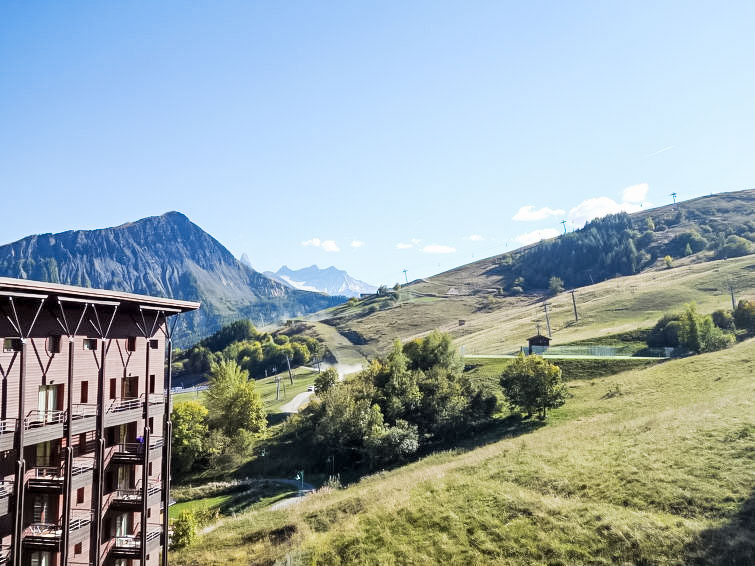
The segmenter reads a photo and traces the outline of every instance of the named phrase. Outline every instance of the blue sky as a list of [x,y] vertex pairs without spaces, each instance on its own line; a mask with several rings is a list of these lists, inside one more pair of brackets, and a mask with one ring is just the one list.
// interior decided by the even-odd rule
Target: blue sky
[[428,275],[517,247],[519,243],[556,233],[566,218],[570,229],[594,214],[668,203],[672,191],[684,199],[714,192],[753,188],[755,176],[755,35],[755,3],[639,2],[7,2],[0,3],[0,180],[7,203],[0,224],[1,244],[35,233],[108,226],[179,209],[239,256],[245,251],[258,270],[332,264],[374,284],[387,283]]

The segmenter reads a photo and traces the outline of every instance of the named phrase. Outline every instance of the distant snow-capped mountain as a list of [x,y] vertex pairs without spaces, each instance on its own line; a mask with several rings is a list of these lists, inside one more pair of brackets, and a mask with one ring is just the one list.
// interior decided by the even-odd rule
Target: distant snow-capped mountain
[[377,287],[351,277],[346,271],[340,270],[332,266],[321,270],[316,264],[312,266],[296,270],[292,270],[286,266],[281,267],[277,272],[265,272],[265,275],[296,289],[317,292],[323,292],[333,296],[357,297],[363,293],[373,293],[377,292]]

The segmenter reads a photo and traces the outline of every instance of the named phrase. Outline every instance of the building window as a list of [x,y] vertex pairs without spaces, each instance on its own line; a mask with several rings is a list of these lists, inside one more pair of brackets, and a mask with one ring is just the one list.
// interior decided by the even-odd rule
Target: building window
[[97,339],[93,338],[87,338],[83,340],[83,349],[86,350],[91,351],[95,351],[97,348]]
[[148,465],[148,475],[151,476],[152,476],[152,463],[151,461]]
[[81,387],[80,394],[80,401],[83,405],[84,404],[88,403],[88,381],[82,381],[80,387]]
[[126,350],[130,352],[135,352],[136,350],[136,338],[135,336],[131,336],[127,338]]
[[84,503],[85,491],[85,489],[86,488],[82,487],[77,490],[76,499],[77,504],[81,504]]
[[150,375],[149,378],[149,392],[154,394],[155,390],[155,375]]
[[149,341],[149,345],[150,349],[158,349],[158,340],[156,339],[152,339],[150,340]]
[[147,517],[148,519],[151,518],[151,510],[152,509],[148,508],[147,513]]
[[7,353],[12,352],[20,352],[22,349],[22,343],[21,339],[17,338],[5,338],[3,342],[3,352]]
[[148,423],[149,428],[151,432],[154,432],[154,418],[152,417],[150,417]]
[[82,552],[82,543],[76,543],[74,547],[74,554],[75,556],[81,554]]
[[61,352],[61,335],[53,335],[48,338],[48,352],[52,354],[57,354]]
[[116,398],[116,385],[117,381],[115,378],[111,378],[109,384],[110,385],[109,390],[109,398],[112,400]]

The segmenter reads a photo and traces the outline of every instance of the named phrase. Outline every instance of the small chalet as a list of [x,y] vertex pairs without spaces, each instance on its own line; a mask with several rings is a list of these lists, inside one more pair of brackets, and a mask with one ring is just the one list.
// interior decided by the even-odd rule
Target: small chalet
[[550,343],[550,338],[539,333],[536,335],[528,338],[529,352],[527,353],[532,354],[533,352],[533,346],[537,347],[548,348]]

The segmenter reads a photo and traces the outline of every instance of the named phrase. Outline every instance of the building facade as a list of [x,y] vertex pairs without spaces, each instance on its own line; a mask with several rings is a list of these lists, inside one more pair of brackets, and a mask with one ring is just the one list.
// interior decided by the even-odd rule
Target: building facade
[[171,378],[172,331],[178,314],[200,308],[198,303],[21,280],[0,278],[0,506],[0,564],[42,566],[87,565],[98,566],[167,565],[168,504],[170,500]]

